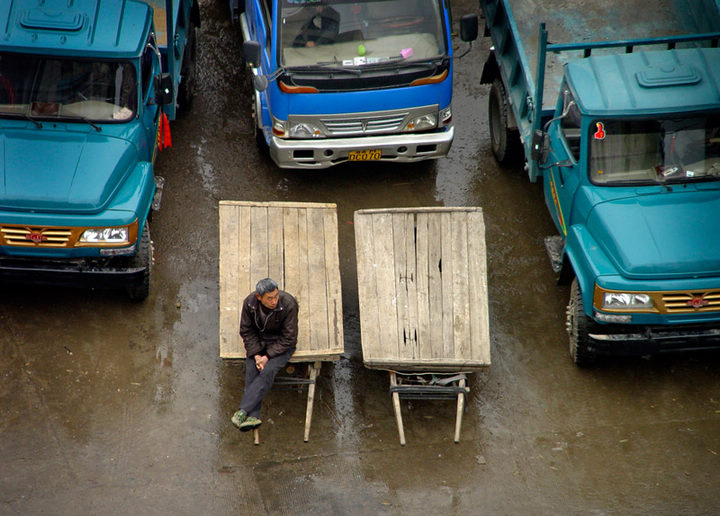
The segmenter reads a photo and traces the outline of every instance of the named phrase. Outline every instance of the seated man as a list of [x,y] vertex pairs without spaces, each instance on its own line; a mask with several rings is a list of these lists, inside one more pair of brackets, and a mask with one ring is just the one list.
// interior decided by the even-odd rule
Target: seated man
[[268,277],[256,283],[256,290],[246,297],[243,303],[241,314],[240,332],[246,351],[246,372],[245,391],[238,410],[231,418],[232,423],[242,431],[248,431],[261,425],[260,413],[262,400],[271,387],[277,372],[287,364],[296,348],[298,331],[298,303],[291,294],[279,290],[276,282]]
[[298,35],[293,42],[293,47],[311,47],[317,44],[326,44],[335,42],[339,32],[340,20],[340,15],[336,10],[329,6],[322,4],[311,8],[316,10],[309,19],[302,26]]

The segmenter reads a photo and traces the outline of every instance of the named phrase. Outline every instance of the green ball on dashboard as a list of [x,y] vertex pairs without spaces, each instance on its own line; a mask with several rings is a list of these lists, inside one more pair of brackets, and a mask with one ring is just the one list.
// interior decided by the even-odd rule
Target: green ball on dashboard
[[365,46],[363,44],[359,44],[357,49],[359,57],[360,56],[364,56],[366,52]]

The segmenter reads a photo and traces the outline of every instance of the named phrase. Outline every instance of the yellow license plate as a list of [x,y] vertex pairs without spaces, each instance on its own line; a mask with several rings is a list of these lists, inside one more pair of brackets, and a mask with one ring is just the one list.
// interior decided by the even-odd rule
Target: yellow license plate
[[370,150],[354,151],[349,151],[348,157],[349,161],[367,161],[380,160],[382,156],[382,153],[380,149],[374,149]]

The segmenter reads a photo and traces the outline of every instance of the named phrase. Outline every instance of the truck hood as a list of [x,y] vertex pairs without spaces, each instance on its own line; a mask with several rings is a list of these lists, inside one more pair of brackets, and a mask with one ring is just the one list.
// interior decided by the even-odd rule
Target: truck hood
[[100,211],[106,207],[136,160],[136,149],[127,141],[95,130],[88,126],[86,131],[59,131],[45,123],[43,129],[5,129],[0,136],[0,209],[83,213]]
[[683,186],[673,186],[671,192],[659,186],[654,192],[602,202],[594,207],[587,221],[588,228],[623,277],[638,279],[700,277],[720,274],[720,186],[716,182]]

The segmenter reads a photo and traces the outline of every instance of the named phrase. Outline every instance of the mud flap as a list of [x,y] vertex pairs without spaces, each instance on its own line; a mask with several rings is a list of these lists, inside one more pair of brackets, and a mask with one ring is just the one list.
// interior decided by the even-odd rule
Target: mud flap
[[544,240],[547,253],[550,260],[553,271],[557,274],[561,272],[563,259],[564,240],[560,235],[546,236]]

